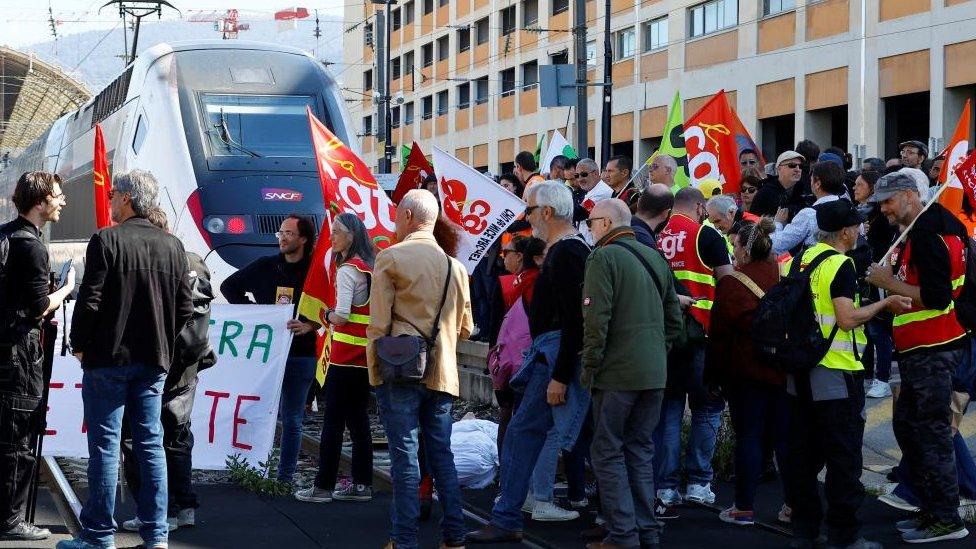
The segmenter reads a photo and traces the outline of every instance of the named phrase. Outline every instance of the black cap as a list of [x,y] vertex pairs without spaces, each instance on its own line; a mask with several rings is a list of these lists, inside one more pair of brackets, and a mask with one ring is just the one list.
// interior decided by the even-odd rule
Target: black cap
[[860,213],[852,203],[845,199],[841,198],[836,200],[819,204],[814,206],[818,228],[822,231],[829,232],[835,232],[848,227],[859,225],[865,221],[866,217]]

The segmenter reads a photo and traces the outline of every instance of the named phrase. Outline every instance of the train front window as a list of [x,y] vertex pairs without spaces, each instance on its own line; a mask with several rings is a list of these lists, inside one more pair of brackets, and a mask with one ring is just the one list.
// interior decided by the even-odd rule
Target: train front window
[[203,130],[212,156],[279,157],[313,157],[306,107],[314,107],[314,99],[309,96],[285,96],[202,94],[201,98],[206,126]]

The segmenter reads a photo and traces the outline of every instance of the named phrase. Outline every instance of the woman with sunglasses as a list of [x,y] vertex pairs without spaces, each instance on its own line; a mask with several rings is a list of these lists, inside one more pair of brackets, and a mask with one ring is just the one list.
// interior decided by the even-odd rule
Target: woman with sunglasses
[[739,197],[743,212],[750,212],[753,201],[758,191],[762,185],[762,179],[757,174],[749,173],[743,176],[740,185]]

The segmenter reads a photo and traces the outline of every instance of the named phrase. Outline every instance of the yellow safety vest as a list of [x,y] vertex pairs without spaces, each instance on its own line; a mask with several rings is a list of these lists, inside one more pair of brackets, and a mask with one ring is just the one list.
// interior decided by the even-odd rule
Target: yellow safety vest
[[[811,290],[814,300],[814,308],[823,336],[828,339],[836,323],[836,318],[830,290],[831,285],[841,267],[848,261],[853,262],[853,259],[839,253],[826,258],[810,275]],[[838,328],[827,353],[820,364],[827,368],[850,371],[860,371],[864,369],[863,364],[855,358],[855,344],[857,345],[858,357],[862,356],[866,342],[863,327],[848,331]],[[834,249],[825,243],[817,243],[802,254],[801,267],[807,265],[823,252]],[[854,306],[858,307],[860,303],[859,296],[855,295]]]

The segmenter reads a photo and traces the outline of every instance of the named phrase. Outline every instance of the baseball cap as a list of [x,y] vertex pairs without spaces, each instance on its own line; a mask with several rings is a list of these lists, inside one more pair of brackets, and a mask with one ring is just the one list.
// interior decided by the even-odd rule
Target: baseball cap
[[805,157],[796,151],[789,150],[784,152],[779,155],[776,162],[776,167],[790,160],[798,159],[801,160],[805,160]]
[[818,162],[832,162],[844,169],[844,161],[838,154],[827,152],[825,152],[820,154],[818,158]]
[[722,184],[717,179],[711,178],[702,180],[698,183],[697,187],[706,199],[716,196],[722,193]]
[[854,205],[849,201],[845,199],[840,199],[826,202],[814,206],[818,228],[822,231],[833,232],[846,228],[859,225],[865,221],[866,217],[858,211]]
[[869,202],[881,202],[902,191],[912,191],[919,192],[919,188],[915,180],[908,175],[900,172],[894,172],[880,177],[874,186],[874,194],[869,198]]

